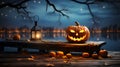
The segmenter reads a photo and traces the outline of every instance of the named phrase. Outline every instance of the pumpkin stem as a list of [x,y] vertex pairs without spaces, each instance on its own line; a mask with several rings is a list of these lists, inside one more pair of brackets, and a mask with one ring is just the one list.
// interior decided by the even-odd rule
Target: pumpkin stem
[[76,26],[79,26],[80,25],[77,21],[75,22]]

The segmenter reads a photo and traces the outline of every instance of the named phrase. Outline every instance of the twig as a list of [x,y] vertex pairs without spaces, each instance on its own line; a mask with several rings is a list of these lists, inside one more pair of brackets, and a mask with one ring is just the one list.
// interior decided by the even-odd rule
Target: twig
[[98,22],[95,21],[95,17],[90,7],[90,4],[94,4],[96,2],[93,0],[94,1],[87,0],[84,2],[83,2],[76,0],[70,0],[76,3],[81,4],[87,5],[89,12],[92,17],[93,22],[96,23]]
[[9,3],[10,2],[3,4],[0,5],[0,9],[1,9],[7,6],[13,8],[15,8],[18,13],[21,14],[27,15],[29,18],[29,14],[30,12],[26,10],[27,6],[23,6],[23,4],[31,0],[23,0],[19,2],[16,1]]
[[55,11],[61,14],[61,15],[66,17],[69,18],[69,16],[62,12],[65,11],[66,11],[66,9],[62,9],[62,10],[57,9],[55,5],[48,0],[46,0],[47,5],[46,6],[46,10],[47,12],[48,5],[52,7],[54,10]]

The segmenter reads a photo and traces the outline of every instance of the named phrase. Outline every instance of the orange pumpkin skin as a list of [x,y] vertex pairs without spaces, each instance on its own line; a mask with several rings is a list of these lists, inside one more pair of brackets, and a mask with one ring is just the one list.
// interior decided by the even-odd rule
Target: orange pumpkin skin
[[108,54],[107,50],[102,49],[102,50],[99,51],[99,55],[104,58],[105,58],[109,55]]
[[70,58],[68,59],[72,58],[72,54],[71,53],[68,53],[66,54],[67,58]]
[[56,57],[56,52],[52,51],[49,53],[51,57]]
[[75,42],[73,43],[78,42],[76,43],[80,42],[78,43],[83,43],[89,39],[90,35],[89,29],[85,26],[80,26],[77,21],[76,23],[75,21],[76,25],[77,26],[68,26],[68,28],[66,30],[67,36],[67,40],[70,42]]
[[62,56],[62,59],[68,59],[67,56]]
[[64,52],[62,51],[57,51],[57,56],[60,57],[64,56]]
[[92,58],[97,59],[98,59],[98,54],[92,54]]
[[82,55],[82,57],[87,58],[91,55],[87,52],[83,52]]
[[13,36],[13,40],[20,40],[21,37],[20,34],[17,34]]

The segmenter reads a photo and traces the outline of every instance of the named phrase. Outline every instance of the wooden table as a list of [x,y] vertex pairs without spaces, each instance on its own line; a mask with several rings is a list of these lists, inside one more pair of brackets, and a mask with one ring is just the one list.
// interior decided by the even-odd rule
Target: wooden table
[[51,42],[47,41],[17,41],[11,40],[7,40],[5,41],[0,41],[0,48],[1,46],[0,51],[2,51],[3,50],[5,46],[12,47],[17,47],[19,52],[20,50],[21,52],[22,48],[30,48],[42,50],[52,50],[63,51],[67,53],[68,52],[88,52],[90,53],[97,52],[97,54],[100,49],[101,47],[102,46],[107,43],[104,41],[88,41],[84,43],[75,43],[61,42],[53,42],[49,41]]

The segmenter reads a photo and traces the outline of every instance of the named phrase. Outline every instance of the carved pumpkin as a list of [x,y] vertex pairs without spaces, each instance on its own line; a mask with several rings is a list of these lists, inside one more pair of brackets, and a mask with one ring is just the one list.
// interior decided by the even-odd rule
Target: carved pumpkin
[[20,40],[21,37],[20,34],[16,34],[13,36],[13,40]]
[[99,51],[99,55],[104,58],[107,57],[108,53],[107,50],[102,49],[102,50]]
[[83,52],[82,55],[82,57],[87,58],[91,55],[87,52]]
[[68,26],[68,28],[66,30],[67,36],[67,40],[70,42],[79,42],[79,43],[87,41],[89,39],[90,35],[89,29],[85,26],[80,26],[78,22],[74,22],[76,23],[76,26]]
[[98,59],[98,54],[94,53],[93,55],[92,53],[92,58],[97,59]]

